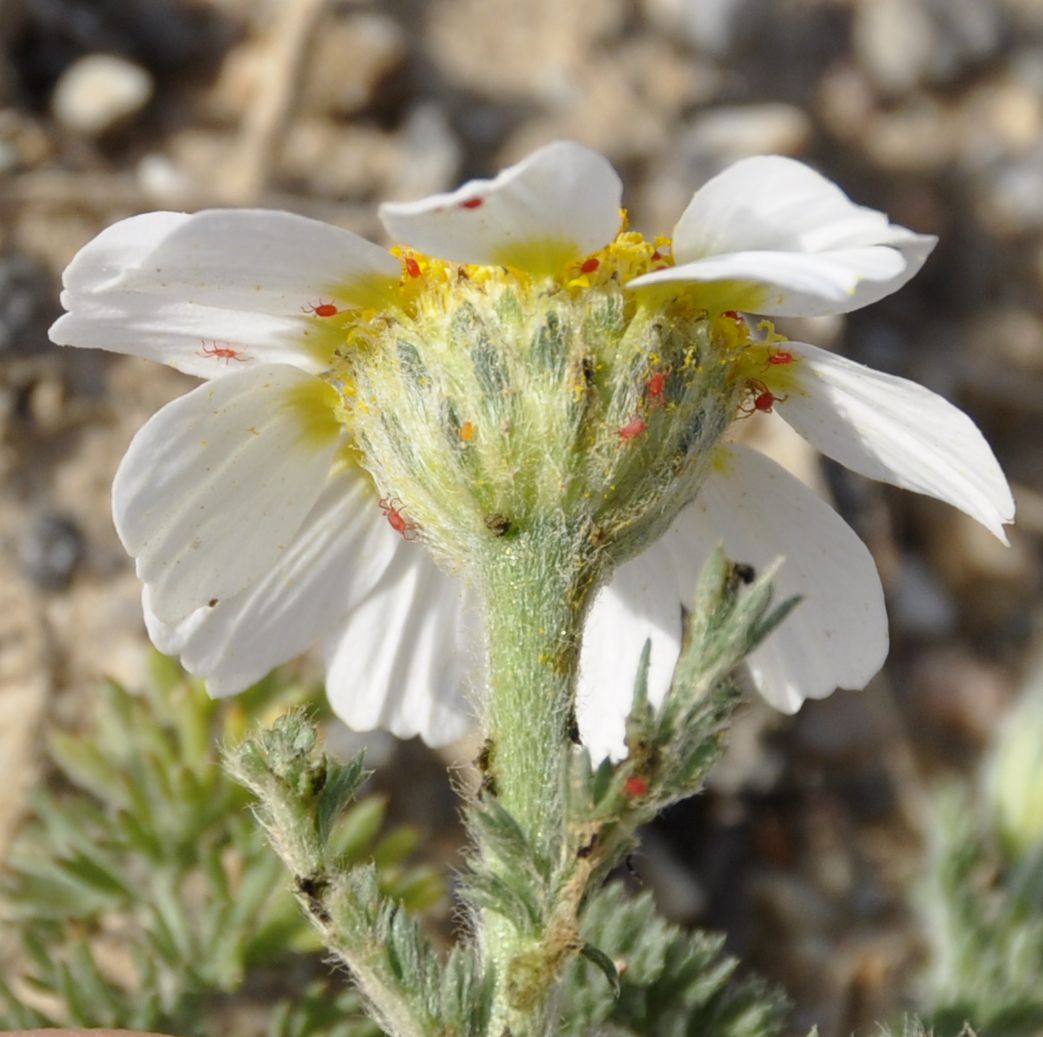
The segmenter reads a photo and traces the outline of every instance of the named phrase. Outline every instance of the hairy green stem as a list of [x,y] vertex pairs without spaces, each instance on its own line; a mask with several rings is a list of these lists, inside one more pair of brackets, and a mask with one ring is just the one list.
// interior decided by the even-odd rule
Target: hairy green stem
[[[501,545],[482,560],[481,577],[485,595],[488,665],[486,748],[490,786],[504,808],[516,819],[534,849],[553,864],[559,862],[565,846],[565,786],[582,624],[596,579],[593,571],[576,562],[583,556],[569,530],[558,528],[533,529]],[[491,1034],[507,1029],[516,1037],[547,1031],[549,1005],[562,960],[547,960],[540,949],[555,944],[548,933],[533,935],[496,912],[486,911],[482,919],[482,949],[497,978]]]

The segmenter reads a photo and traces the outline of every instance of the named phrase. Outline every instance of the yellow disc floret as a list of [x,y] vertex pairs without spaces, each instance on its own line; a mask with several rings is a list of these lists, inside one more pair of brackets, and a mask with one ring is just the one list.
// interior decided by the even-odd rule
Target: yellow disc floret
[[320,305],[333,318],[315,333],[329,364],[328,383],[337,389],[336,417],[385,498],[403,501],[419,534],[457,560],[492,538],[511,538],[536,524],[557,523],[592,553],[620,561],[662,530],[699,485],[725,427],[755,399],[783,392],[785,351],[773,329],[752,331],[744,316],[707,307],[705,286],[668,284],[634,292],[628,282],[674,263],[669,238],[648,239],[625,228],[608,246],[585,257],[568,256],[551,270],[451,262],[398,246],[392,250],[402,263],[399,280],[384,286],[381,304],[341,310],[334,303]]

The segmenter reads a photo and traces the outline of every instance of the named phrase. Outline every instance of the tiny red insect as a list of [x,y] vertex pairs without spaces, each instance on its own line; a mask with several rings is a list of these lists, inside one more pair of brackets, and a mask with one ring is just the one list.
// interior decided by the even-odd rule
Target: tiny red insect
[[334,316],[341,312],[337,306],[333,303],[320,301],[318,304],[310,304],[306,307],[302,307],[303,312],[317,316],[321,318],[326,318]]
[[635,438],[644,432],[647,428],[647,422],[639,416],[635,416],[625,425],[619,429],[617,433],[621,441],[625,442]]
[[764,413],[771,413],[774,405],[777,401],[777,397],[769,390],[758,393],[753,402],[755,409]]
[[416,539],[417,526],[404,517],[402,503],[396,498],[381,498],[378,505],[384,513],[390,526],[406,540],[410,541]]
[[226,344],[221,344],[216,341],[201,339],[202,348],[197,355],[218,359],[227,364],[231,360],[244,363],[250,359],[243,351]]
[[623,793],[629,798],[638,798],[644,796],[648,791],[648,783],[642,778],[636,775],[632,775],[624,782]]
[[791,352],[779,350],[769,355],[768,359],[768,363],[774,365],[787,365],[793,362],[794,357]]
[[415,279],[420,277],[422,272],[419,262],[413,256],[409,256],[404,259],[405,270],[410,277]]
[[591,273],[597,270],[600,265],[600,261],[596,258],[592,257],[582,263],[580,269],[582,273],[587,274]]
[[460,208],[469,209],[478,209],[483,203],[484,199],[480,197],[473,197],[459,203]]
[[740,312],[733,310],[723,311],[723,316],[725,316],[740,324],[744,323],[744,318]]
[[667,371],[654,371],[645,384],[645,391],[649,400],[657,402],[661,400],[666,387],[667,375]]

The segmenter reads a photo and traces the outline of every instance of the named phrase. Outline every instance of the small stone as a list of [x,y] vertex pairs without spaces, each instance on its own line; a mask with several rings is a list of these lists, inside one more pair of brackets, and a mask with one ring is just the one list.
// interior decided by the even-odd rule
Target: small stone
[[22,566],[27,575],[37,587],[46,590],[61,590],[69,584],[73,572],[83,555],[84,546],[82,534],[72,518],[56,512],[45,512],[30,522],[21,539],[19,553]]
[[[571,3],[560,0],[432,0],[426,7],[424,39],[429,56],[437,65],[441,86],[514,106],[524,97],[558,108],[574,97],[579,89],[577,78],[592,64],[591,58],[608,50],[604,44],[623,31],[630,5],[622,0],[599,0],[593,3]],[[622,118],[617,121],[617,137],[620,124],[635,128]]]
[[962,99],[959,106],[960,128],[958,135],[960,158],[963,162],[979,167],[1011,155],[1024,155],[1031,152],[1043,135],[1043,88],[1007,75],[1001,75],[977,84]]
[[926,78],[935,42],[933,26],[921,3],[904,0],[864,0],[857,8],[853,30],[853,47],[858,60],[879,90],[888,95],[899,95],[909,92]]
[[853,32],[853,44],[858,59],[882,93],[894,97],[906,94],[922,85],[946,85],[954,83],[967,72],[987,61],[1003,46],[1007,33],[1005,18],[998,5],[974,0],[862,0],[857,6]]
[[943,647],[926,653],[918,659],[908,680],[914,706],[923,730],[931,732],[932,736],[954,737],[970,745],[980,747],[988,743],[1014,692],[1013,682],[1009,673],[1001,667],[988,663],[961,647]]
[[1043,144],[1038,144],[1032,151],[1011,161],[991,165],[982,169],[978,185],[977,205],[980,218],[993,233],[1004,238],[1021,237],[1043,231]]
[[955,630],[958,619],[958,611],[954,603],[931,569],[917,555],[907,554],[901,558],[898,582],[890,597],[889,610],[893,626],[906,634],[921,637],[941,638],[951,635]]
[[[974,320],[970,327],[967,340],[972,354],[981,360],[981,364],[1011,368],[1015,372],[1038,379],[1043,377],[1043,319],[1030,309],[1014,306],[1001,306],[984,309]],[[1043,257],[1038,281],[1043,290]]]
[[28,395],[28,410],[36,429],[43,432],[54,432],[61,428],[66,419],[68,394],[65,384],[58,378],[44,376],[33,384]]
[[315,39],[314,53],[310,60],[303,96],[305,109],[322,112],[340,118],[346,118],[365,110],[375,103],[391,77],[402,68],[409,53],[404,31],[392,18],[374,13],[364,13],[330,20],[321,24]]
[[961,142],[961,124],[944,105],[933,97],[917,95],[897,108],[874,112],[867,121],[853,127],[867,156],[876,166],[889,172],[928,175],[939,171],[951,163]]
[[146,70],[123,58],[106,54],[91,54],[79,59],[67,68],[56,85],[52,98],[52,107],[55,118],[68,130],[91,137],[101,136],[128,121],[142,110],[152,97],[154,86],[152,78]]
[[299,184],[320,196],[342,199],[356,199],[380,196],[385,193],[383,187],[396,164],[398,155],[397,140],[375,127],[359,124],[336,128],[326,119],[313,116],[296,119],[288,132],[281,160],[280,175],[292,188]]
[[862,69],[850,62],[841,62],[824,74],[816,88],[815,106],[816,112],[830,133],[844,141],[859,142],[865,122],[874,110],[876,100],[871,84]]
[[1010,546],[1005,546],[979,523],[957,510],[926,499],[909,502],[921,516],[926,527],[925,546],[932,567],[960,607],[963,623],[985,633],[992,633],[1018,623],[1038,593],[1043,579],[1032,545],[1017,529],[1008,527]]
[[[642,218],[642,226],[657,231],[672,226],[686,206],[697,188],[736,160],[756,154],[799,152],[810,137],[811,129],[808,117],[798,108],[784,103],[771,103],[763,105],[725,106],[710,109],[697,115],[668,148],[662,146],[654,153],[663,156],[653,161],[633,206]],[[667,141],[674,132],[668,122],[662,131]]]
[[779,102],[754,105],[717,107],[702,113],[694,119],[682,139],[682,147],[692,154],[708,154],[723,165],[754,154],[797,154],[804,148],[811,136],[811,125],[808,117],[799,107]]
[[6,352],[31,353],[46,347],[45,328],[51,317],[53,285],[50,273],[20,252],[0,253],[0,355]]
[[197,185],[165,155],[157,153],[150,153],[142,158],[135,170],[135,179],[142,190],[159,206],[173,207],[188,207],[177,205],[180,201],[191,198],[198,189]]
[[650,20],[658,27],[672,37],[680,35],[688,44],[705,54],[720,58],[734,49],[750,0],[646,0],[645,7]]
[[419,104],[410,111],[401,129],[399,141],[402,150],[385,192],[392,198],[417,198],[447,190],[453,186],[457,178],[462,158],[461,146],[445,111],[438,103],[432,101]]

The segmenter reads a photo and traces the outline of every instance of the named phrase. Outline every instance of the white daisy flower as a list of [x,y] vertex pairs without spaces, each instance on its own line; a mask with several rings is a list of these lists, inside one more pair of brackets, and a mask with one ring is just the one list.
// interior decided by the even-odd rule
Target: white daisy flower
[[[219,695],[234,694],[315,643],[323,644],[332,708],[350,725],[445,743],[473,722],[463,676],[471,642],[464,620],[469,551],[549,515],[560,516],[614,573],[591,607],[582,653],[577,703],[580,733],[595,755],[620,755],[637,660],[646,638],[652,638],[651,699],[662,701],[681,645],[680,610],[710,549],[721,540],[730,555],[758,566],[784,556],[776,591],[805,601],[748,661],[754,681],[770,704],[788,712],[839,687],[862,688],[884,662],[888,640],[881,588],[869,551],[834,511],[777,465],[744,446],[718,444],[729,422],[773,408],[816,448],[859,473],[946,500],[1003,537],[1014,507],[1005,479],[984,439],[967,416],[925,388],[779,336],[739,315],[844,313],[894,292],[920,268],[934,242],[849,201],[836,186],[794,160],[762,156],[733,165],[698,191],[669,239],[649,242],[620,228],[621,181],[604,158],[576,144],[557,142],[498,175],[422,201],[381,207],[381,219],[398,246],[391,253],[347,231],[284,212],[149,213],[113,225],[85,247],[68,267],[54,342],[146,356],[207,380],[157,413],[135,437],[114,481],[114,513],[119,536],[138,564],[150,636]],[[447,571],[435,565],[417,538],[434,548]]]

